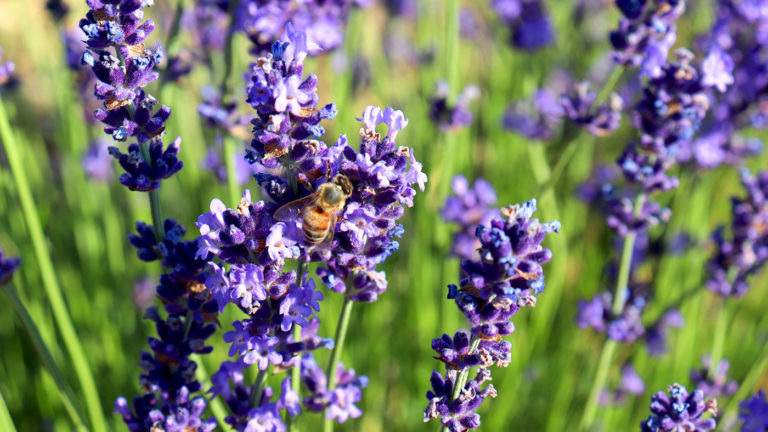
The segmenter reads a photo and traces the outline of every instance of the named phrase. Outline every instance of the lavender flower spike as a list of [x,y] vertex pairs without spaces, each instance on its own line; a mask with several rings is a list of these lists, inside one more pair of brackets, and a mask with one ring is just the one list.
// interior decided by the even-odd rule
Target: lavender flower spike
[[699,389],[689,394],[684,386],[676,383],[668,388],[669,395],[661,391],[652,397],[650,408],[652,414],[640,424],[642,432],[707,432],[715,429],[716,422],[713,418],[702,419],[702,415],[707,411],[716,416],[717,412],[717,404],[714,399],[705,401],[703,392]]
[[81,65],[90,67],[97,80],[94,86],[95,97],[102,103],[102,107],[94,110],[94,117],[105,125],[104,131],[120,143],[134,138],[138,143],[129,145],[127,154],[122,153],[117,147],[111,147],[110,152],[126,171],[120,178],[121,183],[132,190],[149,191],[159,188],[161,180],[169,177],[181,169],[181,162],[177,160],[180,137],[164,150],[162,140],[165,124],[171,113],[171,109],[163,104],[157,108],[158,101],[142,88],[156,80],[159,74],[154,70],[164,54],[159,46],[153,51],[147,48],[144,42],[154,29],[154,22],[150,19],[144,20],[144,8],[153,3],[145,0],[88,0],[90,10],[78,25],[85,35],[86,50],[81,55]]
[[746,192],[746,197],[731,197],[732,205],[731,238],[727,240],[724,227],[720,226],[713,234],[716,250],[714,255],[707,264],[709,275],[707,286],[710,290],[724,296],[742,297],[749,289],[748,278],[763,267],[768,260],[768,171],[763,171],[754,177],[746,168],[741,171],[742,184]]
[[[543,224],[531,217],[536,209],[536,201],[532,200],[525,203],[507,207],[501,210],[502,218],[496,217],[487,224],[478,226],[475,234],[480,244],[478,257],[464,260],[461,265],[462,275],[460,286],[450,285],[448,298],[454,300],[471,325],[471,332],[460,331],[451,336],[446,334],[432,341],[432,347],[446,367],[445,376],[434,370],[431,379],[432,389],[427,392],[428,404],[424,413],[424,422],[438,417],[443,425],[453,432],[479,428],[480,418],[475,411],[485,398],[497,396],[493,385],[482,386],[490,377],[490,366],[506,367],[510,361],[512,344],[502,339],[516,330],[510,320],[521,307],[536,305],[536,296],[544,290],[543,264],[552,258],[551,251],[540,245],[548,233],[559,231],[560,225],[557,221]],[[469,369],[479,365],[476,377],[466,382]]]

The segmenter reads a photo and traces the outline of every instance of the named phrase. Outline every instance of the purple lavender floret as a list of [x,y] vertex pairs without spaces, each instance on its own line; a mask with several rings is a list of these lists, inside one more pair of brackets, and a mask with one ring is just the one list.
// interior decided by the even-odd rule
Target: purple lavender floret
[[531,101],[519,101],[512,104],[505,113],[502,122],[505,129],[517,132],[528,139],[540,141],[549,141],[554,137],[560,125],[563,114],[562,106],[554,93],[547,89],[540,89],[534,95]]
[[[502,337],[514,333],[515,327],[510,320],[521,307],[536,305],[536,296],[544,290],[543,264],[552,259],[551,251],[540,245],[548,233],[559,231],[560,225],[557,221],[543,224],[531,217],[536,209],[536,201],[532,200],[525,203],[506,207],[501,210],[501,217],[494,217],[489,223],[477,226],[475,234],[480,243],[478,256],[461,261],[462,276],[460,287],[449,285],[448,299],[452,298],[471,324],[471,332],[458,331],[454,336],[445,335],[432,341],[432,347],[439,356],[435,358],[446,364],[446,375],[434,371],[431,379],[432,389],[427,392],[428,405],[425,410],[424,421],[440,417],[440,421],[451,431],[461,432],[467,429],[476,429],[480,424],[480,416],[474,412],[486,397],[496,397],[496,390],[490,385],[479,387],[490,378],[489,366],[506,367],[511,359],[511,344]],[[454,401],[453,396],[458,377],[474,366],[480,366],[475,379],[467,382]]]
[[452,432],[463,432],[469,429],[477,429],[481,423],[479,414],[474,412],[487,397],[495,398],[497,393],[493,385],[488,384],[481,388],[484,383],[490,380],[490,370],[483,368],[479,368],[474,379],[468,380],[457,399],[452,401],[452,396],[458,375],[457,370],[448,368],[445,376],[434,370],[430,379],[432,389],[427,392],[426,396],[429,401],[424,413],[424,421],[427,422],[432,419],[440,417],[440,422]]
[[181,137],[178,137],[164,149],[162,141],[154,140],[150,142],[148,152],[148,160],[143,157],[139,144],[132,144],[128,146],[128,153],[123,153],[116,147],[112,146],[108,148],[109,153],[116,159],[125,171],[119,178],[121,184],[134,191],[151,191],[159,188],[161,180],[169,178],[183,168],[183,162],[178,159],[178,154],[180,149]]
[[743,423],[741,432],[763,432],[768,429],[768,402],[766,399],[764,390],[760,390],[757,394],[739,403],[739,420]]
[[21,259],[17,257],[4,257],[4,253],[2,249],[0,249],[0,285],[4,285],[10,281],[12,277],[14,272],[17,270],[21,263]]
[[714,233],[715,252],[708,262],[707,267],[709,275],[707,286],[710,290],[723,296],[742,297],[748,290],[750,276],[760,270],[768,260],[768,171],[762,171],[755,177],[745,167],[741,172],[741,180],[746,193],[745,197],[731,197],[732,208],[731,212],[730,239],[727,238],[724,226],[718,227]]
[[709,371],[712,360],[710,355],[704,355],[702,358],[702,368],[691,369],[690,376],[691,380],[696,389],[701,390],[706,397],[716,398],[732,396],[738,389],[738,383],[734,380],[727,381],[727,374],[730,366],[730,362],[724,358],[719,361],[714,378],[710,378]]
[[[162,430],[169,432],[173,431],[178,432],[190,430],[201,432],[208,432],[214,430],[217,424],[215,419],[201,419],[207,404],[205,398],[199,396],[191,399],[189,397],[189,390],[183,386],[164,410],[152,409],[146,413],[147,406],[142,404],[146,400],[134,401],[133,411],[125,398],[119,396],[114,405],[114,412],[122,416],[129,430],[133,432]],[[134,414],[134,410],[140,414]]]
[[667,350],[667,341],[669,337],[670,327],[682,328],[685,322],[679,310],[672,308],[666,311],[653,323],[647,327],[645,338],[646,346],[650,355],[658,357],[664,355]]
[[451,180],[451,185],[454,195],[447,197],[444,206],[441,210],[441,216],[447,222],[456,224],[459,229],[454,235],[450,254],[462,259],[477,259],[477,250],[480,245],[475,235],[477,225],[488,224],[494,216],[498,216],[498,210],[492,207],[497,201],[496,194],[491,184],[481,178],[476,179],[471,188],[465,176],[457,175]]
[[676,383],[668,388],[669,395],[661,391],[652,397],[650,406],[651,414],[646,421],[641,422],[641,432],[676,432],[680,431],[703,432],[714,430],[716,426],[716,422],[713,418],[701,419],[707,411],[716,416],[717,406],[715,399],[705,401],[703,393],[698,389],[689,394],[685,387]]
[[304,398],[303,403],[306,408],[313,412],[320,412],[325,411],[325,418],[335,420],[339,423],[343,423],[350,418],[357,418],[363,413],[355,404],[361,400],[363,388],[368,386],[368,378],[363,375],[356,376],[354,369],[345,369],[342,363],[338,363],[338,372],[336,381],[332,391],[328,391],[327,377],[324,372],[318,365],[311,353],[302,355],[301,362],[301,379],[310,395]]
[[604,103],[594,108],[593,106],[598,94],[590,89],[588,81],[584,81],[574,85],[571,92],[561,95],[561,103],[564,115],[576,124],[585,128],[590,134],[601,137],[609,135],[619,127],[621,118],[621,112],[623,108],[623,101],[619,95],[615,93],[610,94],[608,103]]
[[430,118],[434,122],[444,131],[457,130],[470,126],[474,118],[472,113],[469,109],[469,105],[471,101],[479,97],[479,87],[472,85],[467,86],[463,90],[457,97],[453,106],[448,104],[448,98],[450,90],[447,82],[440,80],[436,86],[436,95],[430,99]]
[[554,43],[555,37],[554,29],[544,3],[540,0],[493,0],[493,6],[501,19],[511,32],[511,44],[517,48],[527,51],[536,51]]
[[[135,138],[138,142],[126,155],[117,150],[110,152],[127,172],[121,176],[121,183],[133,190],[147,191],[159,188],[159,181],[177,172],[182,166],[176,159],[180,139],[175,140],[167,149],[163,149],[162,138],[165,123],[170,115],[170,108],[163,105],[156,109],[157,100],[141,88],[159,78],[155,68],[162,56],[162,51],[159,47],[152,51],[146,48],[144,41],[155,28],[152,19],[144,19],[144,8],[152,3],[144,0],[87,0],[90,10],[78,25],[86,36],[85,43],[87,48],[82,54],[80,61],[83,66],[89,66],[97,80],[94,86],[94,94],[104,107],[94,110],[94,117],[105,125],[104,131],[120,142]],[[138,151],[139,146],[150,146],[149,155],[143,155]]]

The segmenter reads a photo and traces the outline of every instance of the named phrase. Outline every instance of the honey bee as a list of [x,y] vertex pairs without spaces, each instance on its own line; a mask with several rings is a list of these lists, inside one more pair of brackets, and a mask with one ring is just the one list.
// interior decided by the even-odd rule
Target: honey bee
[[332,242],[338,215],[344,207],[353,190],[350,180],[344,175],[338,174],[331,180],[323,184],[312,194],[298,199],[282,206],[274,214],[276,220],[283,221],[289,221],[300,215],[301,217],[304,242],[309,245],[319,245],[328,239]]

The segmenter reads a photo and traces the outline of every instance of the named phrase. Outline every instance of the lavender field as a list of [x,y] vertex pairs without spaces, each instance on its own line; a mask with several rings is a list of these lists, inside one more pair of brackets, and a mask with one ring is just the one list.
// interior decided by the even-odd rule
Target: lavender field
[[640,431],[645,432],[768,431],[768,157],[768,0],[1,0],[0,5],[0,399],[0,431],[274,432],[341,431]]

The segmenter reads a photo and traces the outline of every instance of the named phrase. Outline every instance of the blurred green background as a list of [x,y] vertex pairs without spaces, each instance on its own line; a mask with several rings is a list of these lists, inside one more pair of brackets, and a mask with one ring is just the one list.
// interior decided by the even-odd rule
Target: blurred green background
[[[557,33],[557,44],[534,54],[511,50],[507,33],[485,1],[421,0],[417,18],[390,17],[380,3],[352,13],[343,46],[337,52],[307,61],[304,71],[318,74],[320,103],[336,102],[341,114],[326,125],[328,142],[342,132],[354,137],[359,127],[354,118],[369,104],[402,108],[410,122],[397,141],[413,148],[429,177],[427,189],[406,212],[401,249],[385,264],[390,290],[375,303],[356,306],[342,361],[371,379],[360,405],[365,415],[340,426],[337,430],[437,430],[438,423],[421,423],[430,372],[443,365],[432,358],[431,339],[465,326],[464,319],[446,296],[446,284],[457,282],[458,261],[447,256],[452,228],[441,222],[439,212],[454,174],[486,178],[497,188],[500,206],[537,197],[540,220],[560,219],[563,231],[547,241],[555,256],[545,268],[547,286],[535,309],[523,309],[514,319],[512,362],[506,370],[493,369],[493,383],[500,395],[481,406],[482,430],[552,431],[575,430],[589,391],[604,337],[590,330],[579,330],[574,321],[577,300],[606,288],[605,265],[619,255],[601,215],[576,198],[574,191],[598,163],[612,163],[633,131],[625,117],[621,131],[604,140],[578,133],[570,153],[563,153],[568,143],[534,143],[502,129],[501,116],[510,102],[528,97],[559,67],[583,79],[608,52],[607,31],[618,21],[618,13],[610,4],[580,22],[574,19],[575,2],[550,1],[548,5]],[[102,135],[84,125],[72,73],[67,68],[59,31],[45,10],[43,0],[5,0],[0,3],[0,40],[5,60],[15,61],[21,87],[2,95],[11,120],[55,272],[96,381],[109,430],[125,430],[120,417],[110,413],[115,397],[139,395],[139,353],[155,330],[132,301],[133,284],[145,276],[157,281],[161,268],[141,262],[125,239],[137,220],[151,222],[147,194],[130,192],[116,181],[100,184],[87,180],[79,163],[90,138]],[[719,300],[703,288],[704,264],[711,250],[706,240],[713,227],[729,220],[729,196],[740,192],[737,168],[725,167],[707,173],[680,169],[681,188],[657,198],[674,210],[669,226],[652,229],[651,236],[669,239],[683,229],[703,243],[681,256],[668,256],[640,267],[636,279],[651,283],[656,296],[646,315],[650,322],[688,290],[702,288],[681,305],[686,326],[672,332],[668,355],[652,359],[640,344],[619,347],[607,383],[615,388],[620,364],[631,357],[646,383],[647,395],[629,398],[624,405],[600,408],[595,431],[635,430],[647,414],[649,395],[676,381],[688,385],[690,368],[699,366],[701,354],[709,353]],[[167,137],[182,136],[181,158],[186,167],[159,191],[165,216],[178,219],[195,235],[194,222],[216,196],[233,206],[226,187],[200,166],[210,140],[195,111],[209,74],[200,67],[180,83],[166,86],[157,98],[175,110],[167,126]],[[0,305],[0,390],[19,431],[72,429],[54,383],[40,361],[11,305],[5,300]],[[83,395],[52,314],[16,183],[0,150],[0,247],[24,259],[13,283],[80,403]],[[768,279],[764,273],[755,278],[748,296],[725,303],[729,324],[723,354],[732,361],[730,376],[741,382],[749,375],[740,397],[768,384],[764,363],[768,324]],[[482,96],[471,105],[476,121],[465,131],[443,133],[428,119],[428,101],[439,78],[447,78],[455,95],[470,82],[480,86]],[[696,0],[679,22],[678,46],[690,46],[691,36],[709,28],[713,1]],[[229,309],[221,319],[222,327],[210,341],[216,349],[201,362],[210,375],[228,355],[221,337],[238,315]],[[159,23],[149,45],[164,40],[176,0],[158,0],[147,14]],[[323,335],[332,336],[342,298],[327,292],[321,315]],[[425,60],[417,64],[406,56],[387,56],[381,45],[386,38],[400,38]],[[480,29],[474,38],[459,37],[458,15],[463,8],[474,11]],[[248,42],[239,35],[235,41],[238,71],[246,71]],[[71,28],[86,10],[84,2],[68,1],[73,10],[65,22]],[[354,79],[353,62],[368,61],[369,81]],[[549,187],[552,168],[564,157],[568,161],[553,187]],[[321,419],[313,414],[302,418],[303,430],[313,430]],[[594,85],[599,88],[607,80],[611,68],[603,68]],[[726,398],[718,404],[733,414],[736,406]],[[767,168],[764,155],[750,166]],[[247,186],[256,195],[259,187],[252,180]],[[317,354],[323,364],[328,354]]]

